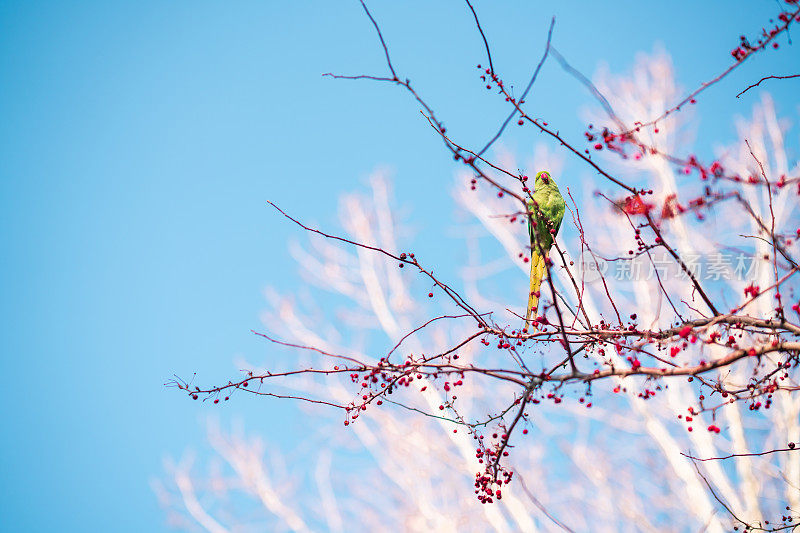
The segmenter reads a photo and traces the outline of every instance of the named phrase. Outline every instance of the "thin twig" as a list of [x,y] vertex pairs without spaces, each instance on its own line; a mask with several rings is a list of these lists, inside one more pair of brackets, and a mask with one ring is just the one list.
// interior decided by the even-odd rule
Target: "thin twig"
[[794,74],[796,75],[780,76],[776,76],[772,75],[761,78],[758,82],[749,86],[735,96],[738,98],[750,89],[756,87],[766,80],[771,79],[788,79],[800,77],[800,74]]
[[[541,58],[525,90],[522,94],[519,99],[520,102],[524,101],[528,93],[532,87],[537,77],[540,70],[549,54],[553,30],[555,22],[555,17],[552,17],[549,29],[545,49]],[[491,145],[500,137],[508,124],[517,112],[517,108],[515,108],[509,115],[493,138],[480,150],[478,152],[478,156],[480,156],[488,150]]]

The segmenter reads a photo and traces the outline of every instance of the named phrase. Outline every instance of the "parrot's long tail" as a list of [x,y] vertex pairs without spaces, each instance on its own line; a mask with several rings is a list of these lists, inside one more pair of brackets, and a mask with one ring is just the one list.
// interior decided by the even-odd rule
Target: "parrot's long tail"
[[531,324],[531,320],[535,320],[537,312],[541,287],[545,273],[545,262],[547,255],[542,256],[538,251],[533,251],[531,259],[531,266],[530,279],[529,296],[526,315],[526,319],[524,329],[529,330],[532,325],[535,330],[536,324]]

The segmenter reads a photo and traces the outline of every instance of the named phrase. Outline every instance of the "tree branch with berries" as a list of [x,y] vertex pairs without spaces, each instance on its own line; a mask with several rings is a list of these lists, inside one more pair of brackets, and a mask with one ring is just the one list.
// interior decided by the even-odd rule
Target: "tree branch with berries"
[[[741,36],[729,63],[695,90],[680,93],[673,83],[670,61],[658,57],[640,65],[639,79],[588,79],[556,51],[557,25],[554,19],[521,95],[503,80],[475,5],[465,2],[486,55],[477,68],[477,79],[508,107],[508,113],[484,143],[471,147],[446,128],[422,93],[391,60],[390,47],[376,16],[360,1],[385,58],[386,74],[325,74],[339,82],[364,81],[394,85],[419,105],[422,120],[459,166],[455,198],[503,253],[498,259],[527,276],[532,256],[542,258],[543,277],[535,291],[539,309],[526,322],[527,280],[519,275],[519,289],[497,298],[480,290],[495,274],[477,258],[462,279],[448,279],[424,256],[397,245],[386,180],[374,179],[371,199],[345,198],[344,233],[320,229],[269,201],[279,217],[308,235],[314,252],[296,250],[297,258],[319,283],[350,299],[389,339],[380,347],[348,347],[336,325],[315,331],[314,320],[277,297],[269,332],[253,331],[275,349],[295,354],[287,366],[261,369],[250,365],[238,378],[210,387],[177,377],[167,382],[196,400],[220,404],[244,394],[300,401],[339,419],[351,431],[375,427],[392,434],[411,419],[428,425],[452,451],[440,452],[471,473],[474,494],[481,504],[504,503],[503,511],[481,511],[484,520],[500,531],[502,520],[524,530],[544,504],[530,492],[535,461],[523,451],[549,419],[581,420],[590,429],[607,423],[624,429],[630,416],[662,459],[656,470],[668,471],[672,490],[684,503],[688,521],[718,531],[731,527],[756,531],[793,530],[800,519],[800,375],[800,299],[798,277],[800,165],[789,166],[782,130],[769,101],[764,101],[751,122],[740,127],[740,141],[720,155],[690,153],[677,132],[696,103],[746,60],[778,47],[778,39],[800,21],[798,2],[786,2],[778,17],[756,37]],[[584,131],[568,135],[526,102],[546,61],[555,61],[589,91],[598,104]],[[546,250],[527,228],[536,226],[541,207],[534,199],[542,171],[560,181],[567,202],[562,229],[542,226],[552,236]],[[530,128],[541,135],[543,154],[527,172],[511,164],[495,150],[507,129]],[[557,171],[569,159],[594,178],[581,190],[572,191]],[[547,520],[568,530],[571,516],[546,509]],[[480,256],[479,237],[469,236],[463,249]],[[584,459],[573,444],[565,444],[577,469]],[[721,464],[735,460],[738,474],[732,478]],[[420,300],[439,306],[435,313],[414,303]],[[643,498],[631,485],[631,499]]]

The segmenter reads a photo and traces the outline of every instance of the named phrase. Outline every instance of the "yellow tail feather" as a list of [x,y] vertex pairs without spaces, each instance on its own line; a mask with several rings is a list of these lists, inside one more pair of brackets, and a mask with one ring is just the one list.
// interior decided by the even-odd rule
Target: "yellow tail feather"
[[[531,267],[530,280],[529,297],[524,328],[527,330],[531,325],[531,321],[536,319],[541,286],[545,275],[545,261],[547,254],[544,257],[534,250],[531,259]],[[533,328],[536,329],[536,324],[533,324]]]

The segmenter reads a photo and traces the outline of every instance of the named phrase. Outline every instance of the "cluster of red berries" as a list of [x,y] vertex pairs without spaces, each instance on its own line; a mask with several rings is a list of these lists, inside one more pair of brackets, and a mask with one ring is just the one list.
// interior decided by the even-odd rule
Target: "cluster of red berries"
[[406,253],[404,252],[399,255],[399,259],[402,261],[399,264],[399,268],[403,268],[406,262],[417,265],[417,261],[414,253]]
[[[513,476],[513,472],[501,469],[501,473],[502,477],[495,480],[493,476],[487,473],[476,472],[475,488],[475,492],[479,501],[484,504],[489,503],[493,503],[493,499],[502,500],[502,494],[501,487],[503,483],[509,484]],[[496,484],[498,488],[492,488]]]
[[[348,418],[345,422],[345,426],[349,425],[351,420],[357,419],[360,412],[367,410],[367,406],[374,401],[379,407],[383,402],[380,398],[385,395],[392,395],[397,388],[408,387],[415,381],[428,377],[435,379],[439,378],[439,372],[426,370],[420,366],[420,362],[414,360],[413,356],[409,356],[402,364],[389,363],[388,357],[381,358],[376,365],[361,371],[352,371],[349,376],[352,383],[360,385],[359,398],[346,407]],[[449,392],[453,388],[463,385],[464,372],[449,372],[460,379],[444,382],[443,386],[444,392]],[[447,363],[458,359],[458,355],[454,353],[446,356],[441,360]],[[427,388],[426,384],[419,389],[424,392]],[[446,405],[442,404],[439,408],[444,411]],[[335,366],[333,371],[339,371],[339,367]],[[431,361],[423,358],[425,364]],[[451,396],[454,401],[456,396]]]
[[496,84],[499,89],[502,89],[503,85],[503,80],[499,79],[497,75],[489,69],[483,69],[482,65],[478,64],[476,69],[482,70],[483,74],[479,77],[483,82],[487,84],[486,87],[487,90],[492,88],[492,84]]
[[760,293],[760,287],[757,285],[751,283],[751,284],[744,288],[744,295],[753,298],[757,297]]
[[646,400],[655,396],[656,392],[650,389],[646,388],[643,392],[638,393],[638,397],[642,399]]
[[[592,143],[595,150],[607,149],[616,152],[624,159],[630,157],[625,149],[626,144],[634,147],[633,158],[638,161],[646,154],[661,155],[680,168],[683,173],[688,175],[695,171],[703,182],[712,178],[716,181],[720,180],[753,185],[768,185],[760,176],[753,174],[743,177],[737,174],[726,175],[724,166],[718,161],[714,161],[709,165],[702,164],[694,154],[683,160],[662,153],[658,150],[641,142],[630,132],[615,134],[606,128],[600,133],[594,131],[594,126],[590,123],[584,134],[588,142]],[[688,207],[681,206],[675,194],[669,195],[665,200],[661,212],[661,219],[669,219],[689,211],[693,211],[699,220],[706,219],[702,209],[712,202],[725,199],[729,196],[706,185],[702,195],[688,201]],[[639,195],[634,195],[623,199],[619,206],[627,215],[647,215],[653,209],[654,205],[645,201]],[[774,184],[780,188],[797,181],[798,187],[797,191],[800,196],[800,179],[789,179],[782,174]],[[639,123],[633,131],[639,131],[642,125]],[[587,148],[584,153],[590,153]],[[691,103],[696,102],[692,98]]]
[[[768,31],[765,29],[761,31],[761,37],[753,46],[744,35],[739,35],[739,45],[731,51],[731,54],[736,61],[742,61],[749,55],[766,46],[767,42],[789,26],[792,21],[792,16],[796,21],[800,22],[800,13],[792,13],[785,11],[777,16],[782,24],[777,24]],[[772,43],[772,47],[778,49],[778,43]]]
[[[778,18],[780,22],[778,23],[768,31],[766,29],[762,29],[761,37],[756,41],[755,45],[751,44],[747,38],[743,35],[740,36],[740,44],[730,52],[736,61],[742,61],[752,53],[762,48],[774,37],[782,31],[786,29],[793,20],[800,22],[800,11],[793,13],[787,11],[779,14]],[[775,49],[779,48],[778,42],[774,42],[771,46]],[[798,2],[786,2],[793,5]]]
[[[791,529],[795,529],[797,527],[792,523],[796,520],[800,519],[800,516],[793,516],[789,513],[781,516],[781,523],[772,524],[774,528],[767,530],[762,527],[757,528],[758,530],[773,531],[779,531]],[[751,531],[756,528],[745,523],[744,530],[747,532]],[[770,520],[763,520],[763,526],[770,526]],[[732,527],[734,531],[739,531],[740,526],[736,525]],[[785,510],[787,511],[791,511],[790,507],[786,505]],[[789,3],[794,3],[794,0],[793,1]]]
[[507,457],[510,453],[505,450],[509,437],[505,432],[501,435],[495,433],[491,436],[494,440],[491,446],[486,446],[483,435],[475,435],[474,437],[478,442],[475,455],[479,463],[485,465],[484,472],[477,472],[474,485],[477,498],[482,504],[493,503],[494,499],[501,500],[502,496],[501,488],[503,484],[508,485],[512,480],[513,472],[507,470],[500,464],[499,457]]

